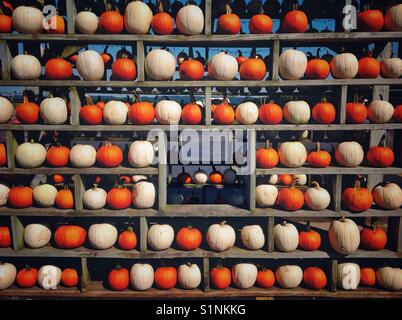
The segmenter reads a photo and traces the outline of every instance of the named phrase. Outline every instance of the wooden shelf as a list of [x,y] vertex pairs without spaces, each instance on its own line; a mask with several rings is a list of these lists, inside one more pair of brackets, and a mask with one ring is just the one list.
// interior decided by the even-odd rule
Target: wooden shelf
[[394,167],[384,168],[362,167],[363,166],[355,167],[340,167],[331,166],[324,168],[319,168],[305,167],[295,168],[277,167],[270,169],[266,169],[256,168],[256,174],[259,175],[284,174],[308,174],[325,175],[336,174],[349,175],[366,174],[370,175],[383,174],[394,174],[398,175],[402,174],[402,168]]
[[88,168],[56,167],[41,167],[29,169],[19,168],[0,168],[0,174],[56,174],[54,173],[61,174],[94,174],[92,175],[99,174],[145,174],[154,175],[158,174],[158,169],[151,167],[146,168],[142,168],[124,167],[121,166],[113,168],[108,168],[92,167]]

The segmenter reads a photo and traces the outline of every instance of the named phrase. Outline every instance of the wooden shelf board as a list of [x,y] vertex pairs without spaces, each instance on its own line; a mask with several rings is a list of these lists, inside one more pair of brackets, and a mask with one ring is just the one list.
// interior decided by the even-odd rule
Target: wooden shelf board
[[113,168],[104,168],[96,167],[84,168],[62,167],[41,167],[29,169],[21,168],[0,168],[0,174],[56,174],[88,174],[147,174],[154,175],[158,174],[158,169],[153,167],[142,168],[124,167],[120,166]]
[[340,174],[350,174],[354,175],[359,174],[368,174],[372,175],[383,174],[402,174],[402,168],[395,167],[383,168],[365,167],[361,166],[355,167],[347,167],[331,166],[324,168],[318,168],[308,167],[302,166],[304,167],[296,168],[277,167],[270,169],[266,169],[256,168],[256,174],[259,175],[284,174],[315,174],[319,175]]

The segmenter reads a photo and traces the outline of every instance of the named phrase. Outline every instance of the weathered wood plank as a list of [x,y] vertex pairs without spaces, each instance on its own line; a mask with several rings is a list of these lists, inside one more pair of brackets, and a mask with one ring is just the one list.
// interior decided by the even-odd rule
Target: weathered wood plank
[[80,288],[81,292],[86,292],[88,291],[88,287],[90,283],[90,275],[88,267],[87,258],[83,257],[81,257],[81,271]]
[[337,175],[331,177],[331,191],[332,189],[331,195],[331,199],[333,207],[336,212],[339,212],[341,209],[341,205],[342,185],[342,175],[337,174]]
[[148,225],[146,217],[140,217],[140,250],[143,254],[144,253],[147,251],[147,243],[148,229]]
[[[211,91],[212,91],[211,87],[205,87],[205,125],[210,126],[212,121],[211,106],[212,102]],[[189,126],[192,128],[194,128],[194,126]]]
[[272,62],[272,79],[273,81],[277,81],[279,80],[278,67],[280,52],[280,44],[279,40],[274,40],[271,54],[273,59]]
[[7,131],[6,134],[6,142],[7,162],[7,169],[5,167],[4,170],[13,170],[14,170],[15,166],[15,155],[18,144],[12,131]]
[[205,14],[204,12],[205,18],[205,34],[207,35],[211,35],[212,33],[212,0],[205,0]]
[[137,62],[136,60],[137,66],[138,80],[141,81],[145,81],[145,51],[144,42],[142,41],[137,41],[136,44],[136,56]]
[[74,198],[75,210],[78,211],[83,210],[83,196],[85,192],[85,189],[81,176],[82,175],[76,174],[72,177],[74,177]]
[[247,133],[248,144],[247,142],[248,147],[247,149],[249,153],[248,155],[248,162],[247,164],[249,168],[250,172],[248,179],[248,185],[247,183],[248,191],[248,207],[250,211],[255,210],[256,204],[255,198],[256,198],[255,189],[256,191],[256,173],[255,169],[256,163],[256,130],[248,130]]
[[324,174],[322,175],[337,174],[339,175],[344,174],[381,174],[402,174],[402,168],[392,167],[384,169],[380,168],[364,167],[361,166],[353,168],[347,167],[340,167],[330,166],[326,168],[313,168],[309,167],[291,168],[277,167],[270,169],[256,169],[258,175],[284,174]]
[[75,0],[64,0],[66,1],[67,19],[67,33],[70,35],[74,35],[75,33],[75,20],[77,13],[75,4]]
[[13,249],[17,252],[18,250],[22,250],[24,247],[24,226],[21,222],[19,218],[16,216],[11,216],[11,225],[12,239]]
[[338,261],[336,260],[331,260],[331,290],[332,292],[336,292],[337,290],[337,271]]
[[58,168],[46,167],[41,167],[32,169],[16,168],[11,169],[5,168],[0,168],[0,174],[50,174],[54,173],[65,174],[124,174],[145,174],[156,175],[158,172],[157,168],[152,167],[144,168],[140,168],[124,167],[120,166],[113,168],[102,168],[98,167],[84,168],[78,168],[62,167]]
[[167,147],[166,142],[167,144],[167,139],[166,135],[164,131],[160,130],[158,133],[158,207],[159,211],[164,211],[166,206],[167,200]]
[[348,87],[345,85],[344,84],[341,88],[340,103],[339,102],[340,110],[339,109],[340,116],[340,120],[339,118],[340,124],[346,124],[346,108],[348,91]]
[[275,221],[274,217],[268,217],[267,237],[267,251],[270,253],[274,252],[274,229]]
[[3,40],[0,40],[0,47],[1,67],[2,79],[5,80],[10,80],[11,78],[11,63],[12,57],[9,46],[8,47],[7,41]]
[[73,126],[77,126],[80,125],[80,120],[79,115],[81,107],[81,102],[80,97],[78,91],[76,87],[71,87],[70,90],[71,111],[71,123]]
[[205,257],[203,259],[203,275],[204,287],[204,291],[206,292],[210,291],[210,270],[209,259]]

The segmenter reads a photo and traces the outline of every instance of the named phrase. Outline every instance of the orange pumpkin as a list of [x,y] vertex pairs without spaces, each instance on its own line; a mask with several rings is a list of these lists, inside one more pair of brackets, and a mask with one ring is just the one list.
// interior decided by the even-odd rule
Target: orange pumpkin
[[122,32],[124,27],[124,23],[123,16],[117,11],[111,11],[109,6],[109,11],[102,13],[99,19],[99,26],[102,31],[109,34],[117,34]]
[[262,123],[270,125],[274,125],[278,124],[282,121],[283,115],[283,109],[272,101],[270,103],[262,104],[259,109],[259,118]]
[[12,29],[12,21],[11,17],[10,17],[6,15],[0,13],[0,33],[11,33]]
[[328,76],[330,71],[330,67],[329,63],[325,60],[320,58],[319,55],[319,49],[318,49],[316,57],[308,61],[306,70],[305,75],[307,79],[326,79]]
[[235,116],[235,113],[232,106],[229,105],[227,100],[225,97],[223,101],[221,104],[217,105],[213,105],[211,106],[211,110],[213,114],[213,118],[216,123],[216,124],[223,125],[227,125],[232,124],[233,121]]
[[101,124],[103,119],[103,109],[100,105],[96,104],[94,104],[93,100],[88,95],[86,98],[86,105],[82,107],[81,108],[79,114],[80,119],[84,124],[95,125]]
[[240,32],[241,28],[241,21],[238,15],[233,13],[232,12],[229,5],[226,5],[226,14],[221,15],[218,20],[218,32],[224,34],[237,34]]
[[373,199],[371,192],[367,188],[361,187],[360,179],[358,178],[355,182],[354,187],[350,187],[344,190],[342,194],[342,202],[350,211],[360,212],[368,210],[371,206]]
[[170,15],[169,13],[164,12],[160,12],[153,16],[151,23],[152,30],[157,34],[162,35],[169,35],[173,32],[174,28],[174,20]]
[[287,174],[282,174],[278,176],[278,180],[279,184],[287,186],[291,184],[293,179],[291,175]]
[[214,267],[210,272],[210,278],[212,286],[217,289],[224,289],[230,286],[231,282],[231,272],[229,268],[218,265],[218,266]]
[[128,116],[130,120],[131,121],[135,124],[144,125],[150,124],[154,121],[155,115],[155,110],[153,104],[149,102],[145,101],[138,100],[130,106],[128,113]]
[[383,13],[379,10],[373,10],[365,9],[365,10],[358,13],[357,18],[357,26],[359,31],[370,32],[380,32],[384,25],[384,18]]
[[192,179],[190,174],[186,173],[184,168],[183,166],[182,171],[177,177],[177,180],[179,184],[187,184],[191,183]]
[[402,105],[399,105],[395,107],[394,112],[393,119],[397,122],[402,122]]
[[367,159],[370,164],[375,167],[379,167],[384,168],[389,167],[393,164],[395,157],[394,153],[392,149],[386,146],[386,135],[384,134],[378,146],[374,146],[369,149],[367,153]]
[[196,125],[201,123],[202,117],[202,113],[201,109],[199,105],[195,103],[190,103],[185,105],[182,111],[181,118],[181,119],[185,124],[190,125]]
[[58,208],[63,209],[72,209],[74,206],[74,201],[73,194],[66,184],[63,189],[59,190],[56,196],[55,200],[55,204]]
[[263,80],[266,74],[266,66],[263,60],[257,57],[252,57],[250,58],[249,58],[241,64],[239,70],[240,76],[242,80]]
[[28,265],[26,265],[25,268],[19,270],[16,277],[16,284],[21,288],[30,288],[32,287],[36,284],[38,276],[38,271],[36,268],[32,268]]
[[306,231],[300,231],[299,234],[299,245],[303,250],[310,251],[318,250],[321,245],[321,238],[320,234],[316,231],[311,229],[310,224],[310,222],[307,222],[307,226]]
[[63,17],[58,15],[54,16],[48,20],[49,28],[47,28],[47,32],[51,34],[64,34],[65,32],[65,21]]
[[29,207],[33,205],[33,191],[31,187],[23,186],[18,186],[10,188],[9,194],[8,192],[7,202],[10,207],[20,209]]
[[122,57],[119,58],[114,61],[112,65],[112,74],[114,79],[118,80],[127,81],[131,81],[135,79],[137,73],[136,69],[136,65],[134,61],[123,54]]
[[381,69],[381,65],[379,61],[371,57],[371,52],[368,57],[364,57],[360,59],[359,58],[358,76],[361,78],[376,78],[380,75]]
[[376,274],[374,269],[370,268],[360,268],[360,281],[359,285],[364,286],[374,286],[376,281]]
[[74,64],[76,64],[78,57],[78,56],[79,55],[75,54],[73,55],[69,58],[69,61]]
[[303,275],[303,280],[307,287],[314,290],[319,290],[324,288],[327,284],[327,278],[324,271],[321,268],[317,267],[309,267],[304,270]]
[[119,247],[124,250],[134,250],[137,245],[137,239],[136,235],[133,230],[132,227],[129,227],[119,235],[118,240]]
[[119,186],[113,188],[108,192],[106,201],[108,206],[112,209],[117,210],[121,210],[130,207],[131,203],[131,194],[130,190],[120,185],[117,185]]
[[267,34],[272,32],[273,25],[273,21],[272,20],[268,15],[262,13],[254,15],[250,20],[249,23],[249,27],[250,33],[257,34]]
[[105,144],[98,149],[96,157],[98,164],[102,167],[116,167],[120,165],[122,163],[123,159],[123,151],[116,145],[112,145],[110,141],[106,141]]
[[45,72],[46,76],[48,79],[57,80],[63,80],[71,78],[73,71],[72,66],[69,62],[64,59],[58,58],[53,58],[48,61],[45,66]]
[[71,268],[67,268],[65,269],[64,269],[61,275],[61,283],[66,287],[73,287],[77,286],[78,282],[79,282],[79,278],[78,274],[76,270]]
[[165,290],[170,289],[176,286],[177,280],[177,272],[176,268],[172,267],[160,267],[156,269],[154,276],[154,280],[155,284],[159,289],[163,289]]
[[5,166],[7,163],[7,155],[6,148],[4,143],[0,143],[0,166]]
[[102,59],[105,65],[109,63],[112,59],[112,56],[108,53],[104,51],[105,52],[100,53]]
[[303,192],[296,188],[295,189],[296,179],[293,179],[292,182],[288,188],[284,188],[279,191],[277,199],[277,204],[283,208],[284,209],[289,211],[293,211],[298,210],[303,207],[304,203],[304,197]]
[[346,118],[347,122],[356,124],[360,124],[364,123],[367,119],[368,113],[367,108],[364,104],[356,102],[346,104]]
[[57,144],[49,148],[46,155],[46,160],[49,165],[53,167],[63,167],[68,165],[69,159],[70,150],[68,147],[62,146],[58,141]]
[[178,247],[182,250],[187,250],[187,251],[196,249],[201,245],[202,239],[202,235],[199,229],[188,226],[189,227],[184,227],[180,229],[176,236],[176,242]]
[[210,173],[209,178],[210,182],[213,184],[221,184],[223,180],[223,174],[217,170],[215,169],[217,168],[213,167],[213,171]]
[[179,71],[180,78],[183,80],[187,80],[196,81],[202,79],[204,76],[204,66],[200,61],[195,59],[189,58],[189,59],[184,61],[180,64]]
[[108,282],[111,289],[117,291],[122,291],[128,288],[129,284],[129,273],[128,269],[124,268],[119,267],[121,266],[116,266],[116,268],[109,272],[108,277]]
[[2,248],[9,247],[11,244],[11,236],[9,228],[6,226],[0,226],[0,248]]
[[331,161],[331,156],[329,152],[325,150],[321,150],[320,148],[320,144],[321,143],[317,142],[317,147],[315,151],[311,151],[308,155],[307,157],[307,161],[312,167],[323,168],[327,167],[330,165]]
[[35,103],[29,102],[28,97],[24,95],[22,103],[16,106],[16,110],[15,113],[17,118],[21,123],[26,124],[32,124],[37,123],[37,122],[39,118],[40,106]]
[[312,116],[313,120],[320,124],[330,124],[334,122],[336,115],[336,111],[334,105],[331,103],[327,102],[326,98],[323,98],[320,103],[318,103],[313,107],[312,112]]
[[258,167],[266,169],[270,169],[276,166],[278,166],[277,165],[279,161],[279,157],[277,151],[271,147],[270,148],[269,141],[266,141],[266,143],[265,148],[259,148],[256,153],[256,162]]
[[236,61],[237,61],[239,68],[240,66],[243,62],[247,60],[248,59],[244,56],[242,54],[240,50],[238,50],[238,54],[239,54],[237,58],[236,56]]
[[80,226],[74,225],[62,225],[64,226],[59,226],[56,230],[54,234],[54,241],[57,247],[64,249],[72,249],[77,248],[83,245],[85,241],[86,237],[86,230]]
[[287,13],[284,18],[282,22],[282,30],[287,33],[303,33],[307,30],[308,24],[308,19],[305,13],[302,11],[296,9]]
[[62,175],[58,174],[54,174],[52,177],[55,184],[60,184],[64,182],[64,177]]
[[361,230],[360,235],[361,243],[363,247],[369,250],[372,250],[376,251],[384,249],[387,243],[387,235],[385,231],[380,227],[376,225],[375,224],[372,228],[368,228],[366,227]]
[[275,276],[272,270],[263,268],[265,269],[263,269],[258,271],[257,276],[256,282],[259,287],[264,288],[270,288],[274,286],[275,280]]

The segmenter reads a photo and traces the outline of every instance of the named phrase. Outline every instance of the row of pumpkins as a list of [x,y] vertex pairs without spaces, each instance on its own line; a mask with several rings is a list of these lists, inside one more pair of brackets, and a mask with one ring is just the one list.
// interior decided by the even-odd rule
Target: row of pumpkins
[[[359,60],[354,54],[346,52],[336,55],[329,63],[324,59],[317,57],[309,60],[304,52],[296,49],[286,49],[279,55],[278,69],[280,77],[284,80],[298,80],[303,78],[312,79],[326,79],[331,73],[334,78],[338,79],[369,78],[374,79],[381,75],[386,78],[399,78],[402,74],[402,58],[386,58],[380,61],[370,56],[364,57]],[[211,79],[229,81],[234,79],[239,71],[241,80],[263,80],[267,73],[267,67],[263,59],[257,55],[246,58],[242,56],[235,57],[225,52],[221,52],[214,55],[208,63],[208,74]],[[172,53],[164,49],[153,49],[145,56],[145,73],[150,80],[172,80],[176,70],[176,60]],[[105,73],[105,61],[101,54],[93,50],[84,50],[77,55],[75,64],[78,72],[83,80],[103,80]],[[11,72],[16,79],[23,80],[37,80],[41,77],[42,71],[41,63],[35,56],[27,54],[18,54],[11,60]],[[112,74],[113,80],[131,81],[135,79],[137,75],[136,63],[125,55],[112,62]],[[73,71],[73,67],[67,60],[59,58],[49,59],[45,67],[46,77],[53,80],[62,80],[71,78]],[[198,59],[189,58],[180,64],[179,71],[180,79],[196,81],[204,78],[204,64]]]
[[[379,225],[375,224],[371,227],[364,227],[359,232],[359,228],[353,220],[342,217],[338,220],[332,220],[328,230],[329,245],[339,254],[350,254],[356,251],[360,246],[368,250],[376,251],[384,249],[387,243],[387,234]],[[306,231],[298,231],[294,224],[284,221],[273,228],[275,248],[282,252],[291,252],[299,248],[306,251],[318,250],[321,246],[321,235],[316,231],[311,229],[308,222]],[[116,227],[109,223],[91,224],[88,233],[88,239],[92,248],[99,250],[109,249],[117,243],[119,248],[123,250],[134,250],[137,246],[137,237],[131,226],[119,234]],[[234,228],[225,222],[210,225],[206,233],[206,241],[210,249],[219,252],[227,251],[235,245],[236,235]],[[55,246],[61,249],[73,249],[81,247],[86,241],[87,231],[79,225],[62,225],[57,227],[53,237]],[[152,250],[162,251],[170,248],[175,240],[175,232],[170,224],[151,224],[147,234],[148,244]],[[33,249],[41,248],[49,244],[52,234],[50,229],[43,224],[33,223],[25,226],[24,233],[24,241],[26,246]],[[193,226],[180,228],[176,235],[177,249],[188,251],[199,249],[203,239],[201,231]],[[264,232],[260,225],[245,225],[240,231],[241,242],[247,250],[261,250],[266,242]],[[3,226],[0,230],[0,247],[7,247],[11,244],[9,227]]]
[[[237,263],[230,268],[218,265],[210,270],[210,282],[213,288],[221,290],[229,287],[233,283],[237,288],[244,289],[250,288],[256,285],[261,288],[268,289],[273,287],[276,281],[281,288],[294,289],[300,286],[302,281],[307,288],[314,290],[319,290],[327,287],[327,276],[323,269],[316,266],[303,269],[297,265],[283,265],[277,268],[275,272],[262,266],[258,269],[254,263]],[[107,274],[107,288],[116,291],[122,291],[128,289],[131,283],[131,288],[138,291],[144,291],[150,289],[154,284],[157,289],[168,290],[174,288],[178,283],[182,289],[192,290],[200,287],[202,276],[199,266],[191,263],[183,264],[178,267],[166,266],[159,267],[155,270],[149,263],[135,263],[129,270],[118,265]],[[66,287],[74,287],[78,285],[79,279],[77,271],[71,268],[62,270],[58,267],[53,265],[44,265],[39,270],[26,266],[18,271],[12,263],[0,263],[0,290],[5,290],[15,283],[21,288],[30,288],[38,284],[45,289],[57,289],[60,283]],[[337,265],[336,274],[338,287],[344,290],[356,290],[358,286],[373,287],[377,282],[379,286],[385,289],[395,291],[402,289],[402,268],[382,267],[376,270],[369,267],[360,268],[359,264],[347,262]]]
[[[95,34],[98,30],[102,33],[111,34],[118,34],[124,31],[134,34],[147,34],[150,28],[157,34],[164,35],[173,34],[175,22],[171,15],[167,12],[163,12],[163,6],[159,5],[159,12],[155,15],[146,3],[139,1],[131,1],[125,9],[124,16],[117,10],[112,10],[111,6],[107,6],[107,10],[98,17],[95,13],[88,11],[80,11],[75,18],[75,26],[78,31],[84,34]],[[0,17],[0,33],[8,33],[12,31],[12,27],[20,33],[29,34],[41,33],[44,28],[48,33],[65,34],[65,23],[63,17],[56,16],[47,21],[40,10],[32,7],[18,6],[12,13],[12,18],[2,13]],[[362,10],[357,17],[357,26],[359,31],[376,32],[380,31],[384,28],[390,31],[402,31],[402,5],[398,4],[388,9],[385,15],[379,10]],[[204,14],[199,7],[189,3],[178,10],[176,17],[176,27],[181,34],[188,35],[197,35],[202,33],[204,29]],[[288,33],[303,33],[307,31],[309,24],[308,15],[296,8],[286,13],[282,19],[280,31]],[[225,12],[218,19],[217,32],[223,34],[239,34],[242,30],[241,18],[231,10],[228,3]],[[249,27],[250,33],[259,34],[267,34],[272,33],[273,23],[272,19],[264,12],[261,4],[260,9],[249,21]]]

